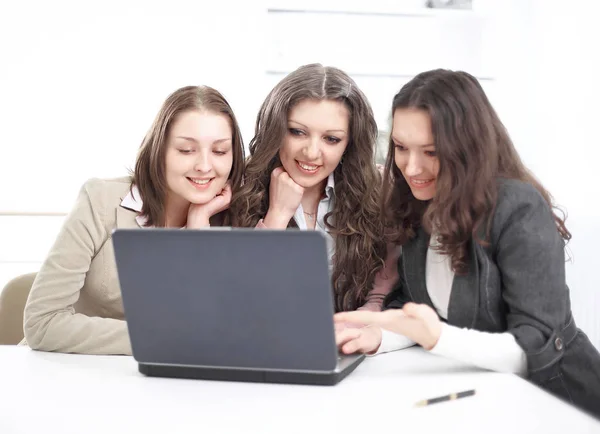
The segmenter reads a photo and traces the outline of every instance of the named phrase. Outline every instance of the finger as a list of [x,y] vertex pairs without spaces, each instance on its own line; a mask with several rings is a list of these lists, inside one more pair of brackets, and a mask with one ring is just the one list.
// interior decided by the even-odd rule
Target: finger
[[355,339],[348,342],[341,346],[341,352],[344,354],[353,354],[359,352],[361,352],[361,346],[360,339]]
[[292,184],[293,182],[292,178],[291,178],[287,172],[283,171],[279,176],[279,178],[281,182],[285,182],[287,184]]
[[351,340],[347,342],[341,346],[341,352],[345,354],[362,353],[372,350],[369,346],[370,342],[369,341],[369,337],[367,333],[361,333],[359,337]]
[[382,312],[360,311],[352,311],[348,312],[341,312],[334,315],[334,322],[344,322],[362,325],[379,325],[384,318],[382,318]]
[[221,190],[221,195],[229,201],[230,200],[232,196],[232,192],[231,187],[230,185],[226,185],[222,191]]
[[271,177],[274,179],[278,178],[282,173],[285,173],[285,171],[283,167],[281,166],[276,168],[275,168],[272,173]]
[[427,315],[428,310],[428,306],[423,304],[419,304],[410,302],[403,305],[402,311],[408,316],[415,318],[422,318]]
[[335,335],[336,342],[336,346],[340,346],[352,340],[356,339],[360,337],[361,333],[360,329],[344,329]]
[[338,333],[345,329],[346,327],[345,323],[334,323],[334,330],[337,334]]

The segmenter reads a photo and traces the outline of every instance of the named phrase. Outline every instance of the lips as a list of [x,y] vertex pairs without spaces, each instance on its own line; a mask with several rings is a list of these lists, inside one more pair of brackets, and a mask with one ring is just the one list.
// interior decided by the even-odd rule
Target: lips
[[313,174],[317,172],[321,166],[308,163],[296,160],[296,164],[298,168],[299,168],[301,172],[309,174]]
[[419,188],[425,188],[430,186],[435,180],[434,178],[428,179],[417,179],[411,178],[410,180],[410,184],[412,187]]
[[193,178],[187,177],[188,181],[196,188],[201,189],[207,188],[211,183],[214,178]]

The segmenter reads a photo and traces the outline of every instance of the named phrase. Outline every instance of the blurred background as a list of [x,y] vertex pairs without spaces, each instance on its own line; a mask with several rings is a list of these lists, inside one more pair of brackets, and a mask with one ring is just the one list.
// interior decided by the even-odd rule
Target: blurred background
[[0,288],[13,277],[39,268],[83,182],[88,178],[124,176],[133,165],[137,149],[165,97],[176,88],[191,84],[207,84],[220,90],[233,106],[241,126],[246,146],[252,138],[256,113],[266,94],[282,77],[302,64],[319,62],[346,70],[356,81],[373,105],[381,134],[377,160],[384,161],[390,125],[390,106],[393,95],[417,73],[434,68],[462,69],[478,77],[512,137],[524,161],[553,194],[558,204],[568,212],[567,224],[572,233],[567,270],[576,321],[600,348],[600,259],[597,252],[600,241],[600,204],[596,176],[600,151],[596,125],[600,95],[597,13],[594,0],[384,0],[355,1],[327,0],[277,0],[241,1],[157,0],[19,1],[0,0]]

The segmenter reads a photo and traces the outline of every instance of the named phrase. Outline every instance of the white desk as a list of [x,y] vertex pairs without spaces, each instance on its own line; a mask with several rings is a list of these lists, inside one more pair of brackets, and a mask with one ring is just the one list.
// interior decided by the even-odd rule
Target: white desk
[[[479,370],[429,354],[417,347],[369,358],[352,374],[337,386],[303,386],[150,378],[138,374],[136,362],[131,357],[73,355],[35,352],[26,347],[0,346],[0,434],[97,433],[163,433],[167,434],[200,433],[278,433],[430,433],[542,433],[600,433],[600,422],[555,398],[516,376]],[[413,407],[418,400],[473,388],[477,390],[476,396],[420,408]]]

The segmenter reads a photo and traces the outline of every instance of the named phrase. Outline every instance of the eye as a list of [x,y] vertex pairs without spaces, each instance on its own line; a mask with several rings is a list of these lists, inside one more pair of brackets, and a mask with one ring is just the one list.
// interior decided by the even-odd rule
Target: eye
[[182,154],[190,154],[194,151],[190,149],[179,149],[178,152]]
[[403,145],[395,144],[394,147],[397,151],[405,151],[406,149]]
[[291,134],[295,136],[299,136],[304,135],[304,132],[301,130],[294,128],[289,128],[290,135]]
[[215,150],[212,152],[216,155],[223,156],[221,155],[225,155],[229,152],[227,151],[219,150]]
[[436,157],[437,155],[436,151],[425,151],[425,154],[430,157]]
[[342,141],[341,140],[341,139],[337,137],[333,136],[326,136],[325,139],[328,143],[332,144],[336,144]]

